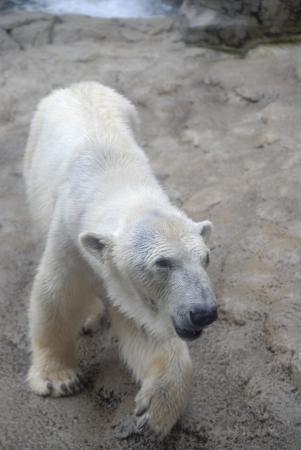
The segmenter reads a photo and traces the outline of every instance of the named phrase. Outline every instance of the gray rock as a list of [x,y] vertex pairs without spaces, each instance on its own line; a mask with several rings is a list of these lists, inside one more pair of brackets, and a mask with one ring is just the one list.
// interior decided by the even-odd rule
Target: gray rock
[[0,54],[3,53],[7,52],[7,51],[19,49],[19,45],[5,29],[0,28]]
[[181,10],[181,16],[179,21],[186,43],[191,43],[216,47],[237,49],[248,48],[257,44],[263,41],[288,40],[293,39],[297,40],[301,30],[301,5],[299,0],[260,0],[256,2],[249,0],[184,0]]

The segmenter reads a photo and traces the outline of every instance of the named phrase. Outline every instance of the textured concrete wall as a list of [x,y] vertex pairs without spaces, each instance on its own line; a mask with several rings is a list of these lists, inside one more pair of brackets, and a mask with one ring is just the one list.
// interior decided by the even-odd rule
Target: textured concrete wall
[[239,48],[253,45],[262,41],[272,41],[297,39],[301,32],[301,0],[184,0],[181,10],[180,23],[186,42],[191,43],[198,43],[213,46]]

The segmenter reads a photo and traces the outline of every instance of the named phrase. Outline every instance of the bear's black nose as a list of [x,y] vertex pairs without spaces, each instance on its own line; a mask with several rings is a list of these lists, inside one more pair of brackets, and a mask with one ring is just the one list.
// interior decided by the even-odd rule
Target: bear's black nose
[[212,323],[217,319],[218,315],[217,310],[217,306],[215,305],[206,306],[198,305],[193,305],[193,306],[190,311],[190,318],[191,322],[194,327],[199,328],[203,327]]

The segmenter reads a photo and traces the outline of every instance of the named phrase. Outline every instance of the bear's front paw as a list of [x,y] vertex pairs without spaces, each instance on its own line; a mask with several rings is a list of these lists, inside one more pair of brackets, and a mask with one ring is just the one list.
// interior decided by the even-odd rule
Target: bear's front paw
[[43,370],[37,370],[33,365],[29,371],[28,378],[28,382],[32,390],[39,395],[46,396],[51,396],[56,397],[73,395],[79,393],[83,388],[83,384],[75,370],[71,369],[62,369],[42,371]]
[[147,426],[153,431],[161,437],[164,437],[171,429],[174,426],[187,404],[189,391],[185,386],[178,386],[173,383],[166,384],[153,382],[152,384],[144,385],[138,393],[135,400],[136,404],[135,412],[137,428],[139,432],[143,431]]

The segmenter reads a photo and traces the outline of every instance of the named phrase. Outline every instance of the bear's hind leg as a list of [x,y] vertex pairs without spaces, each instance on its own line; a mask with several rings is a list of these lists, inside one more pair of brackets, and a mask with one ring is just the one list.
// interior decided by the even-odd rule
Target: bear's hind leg
[[55,249],[50,240],[47,245],[37,274],[34,283],[31,295],[29,313],[32,356],[32,363],[28,375],[28,382],[33,391],[40,395],[50,395],[55,397],[69,395],[79,392],[82,387],[77,370],[76,346],[79,329],[85,317],[90,298],[93,299],[92,287],[87,281],[85,270],[81,265],[78,255],[70,253],[70,247],[66,250],[63,245]]
[[105,311],[105,307],[103,302],[99,297],[95,296],[92,301],[88,311],[88,314],[82,326],[82,327],[81,331],[83,335],[89,335],[93,334],[96,329],[99,322]]

